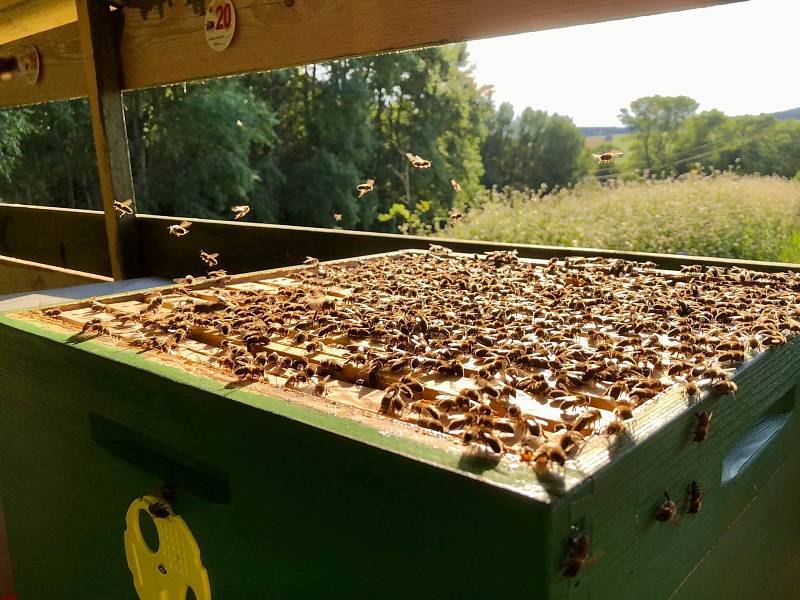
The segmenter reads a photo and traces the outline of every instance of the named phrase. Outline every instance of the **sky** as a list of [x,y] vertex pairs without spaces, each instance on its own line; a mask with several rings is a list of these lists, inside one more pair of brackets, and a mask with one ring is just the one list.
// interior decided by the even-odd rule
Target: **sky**
[[482,85],[493,85],[495,103],[510,102],[518,114],[527,106],[572,117],[577,126],[619,126],[618,111],[637,98],[650,95],[687,95],[700,102],[700,111],[716,108],[729,115],[771,113],[800,105],[800,0],[750,0],[745,2],[687,11],[482,40],[468,43],[470,59],[474,64],[476,81]]

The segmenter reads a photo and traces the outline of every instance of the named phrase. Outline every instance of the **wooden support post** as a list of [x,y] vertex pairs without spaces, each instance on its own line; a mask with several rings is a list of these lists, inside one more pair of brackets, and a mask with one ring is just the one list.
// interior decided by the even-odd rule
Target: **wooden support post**
[[[76,0],[78,21],[93,128],[112,274],[115,279],[138,276],[141,270],[139,261],[134,192],[122,99],[122,78],[118,51],[119,29],[115,27],[114,17],[123,18],[120,10],[113,16],[108,4],[100,0]],[[133,214],[119,216],[114,208],[114,202],[130,200]]]

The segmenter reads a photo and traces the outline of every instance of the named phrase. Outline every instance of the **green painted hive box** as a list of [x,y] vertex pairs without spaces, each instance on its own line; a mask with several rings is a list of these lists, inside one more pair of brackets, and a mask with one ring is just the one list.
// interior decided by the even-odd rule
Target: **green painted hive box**
[[[205,568],[211,595],[194,588],[194,596],[228,600],[285,597],[484,597],[660,599],[797,597],[800,592],[800,524],[795,507],[800,488],[798,401],[800,346],[795,338],[799,282],[795,275],[695,269],[660,271],[653,265],[600,260],[521,261],[507,252],[471,257],[434,249],[195,281],[152,291],[0,316],[0,415],[2,496],[19,600],[137,598],[123,538],[129,506],[143,497],[139,519],[187,524],[203,564],[140,563],[143,578],[166,589],[177,575]],[[638,363],[625,357],[634,345],[643,353]],[[736,294],[747,296],[759,313],[745,307]],[[171,543],[167,538],[149,543],[157,551]],[[180,584],[165,599],[185,598]],[[713,415],[705,431],[696,415]]]

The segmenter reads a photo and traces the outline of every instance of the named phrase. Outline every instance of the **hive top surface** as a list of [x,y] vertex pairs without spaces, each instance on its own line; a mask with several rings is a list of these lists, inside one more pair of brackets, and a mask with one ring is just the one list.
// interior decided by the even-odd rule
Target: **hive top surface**
[[653,264],[604,259],[570,258],[542,261],[518,259],[513,251],[464,256],[435,245],[429,251],[408,251],[323,263],[309,258],[304,265],[252,274],[199,278],[163,288],[64,304],[53,308],[6,315],[2,322],[56,339],[74,341],[87,350],[170,376],[386,449],[491,482],[542,500],[564,493],[703,398],[736,393],[735,375],[771,347],[784,345],[799,329],[800,277],[792,273],[763,273],[737,269],[686,267],[680,272],[658,270]]

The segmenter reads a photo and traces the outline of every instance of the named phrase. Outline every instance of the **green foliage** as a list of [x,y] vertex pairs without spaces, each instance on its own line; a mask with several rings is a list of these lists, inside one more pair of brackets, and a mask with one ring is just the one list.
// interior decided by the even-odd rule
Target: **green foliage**
[[[271,110],[238,80],[218,80],[201,83],[144,90],[126,96],[130,149],[139,210],[143,212],[211,218],[229,218],[231,205],[249,203],[256,184],[271,173],[270,165],[263,162],[275,141],[275,120]],[[267,201],[253,202],[253,211],[269,217],[273,208]]]
[[504,102],[488,120],[488,133],[481,149],[486,171],[482,181],[487,186],[526,188],[538,188],[542,183],[562,186],[575,181],[586,172],[588,153],[584,151],[584,137],[569,118],[527,108],[516,119],[510,104]]
[[602,186],[592,182],[546,195],[512,190],[486,191],[483,207],[469,212],[461,221],[441,233],[447,237],[580,247],[608,248],[622,250],[716,256],[760,260],[800,260],[800,182],[775,176],[739,175],[733,172],[693,172],[677,178],[648,179]]
[[676,133],[682,123],[694,114],[699,106],[696,101],[686,96],[666,97],[657,95],[638,99],[631,102],[629,109],[621,108],[620,120],[624,125],[634,130],[633,157],[632,164],[637,168],[658,171],[666,167],[675,142]]
[[101,203],[96,168],[96,159],[92,139],[88,105],[85,100],[74,100],[0,112],[0,125],[2,129],[0,148],[4,159],[0,163],[0,199],[6,202],[61,206],[72,208],[101,208]]

